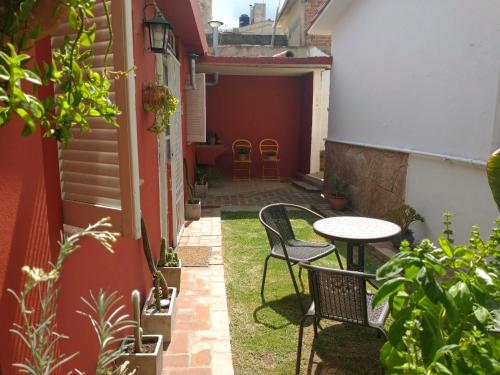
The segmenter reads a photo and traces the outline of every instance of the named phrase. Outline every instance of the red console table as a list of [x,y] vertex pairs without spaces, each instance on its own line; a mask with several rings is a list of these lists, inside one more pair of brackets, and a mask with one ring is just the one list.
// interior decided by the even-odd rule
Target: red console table
[[221,144],[216,144],[212,145],[208,144],[197,144],[196,147],[196,159],[198,164],[207,165],[215,165],[216,159],[226,151],[226,147]]

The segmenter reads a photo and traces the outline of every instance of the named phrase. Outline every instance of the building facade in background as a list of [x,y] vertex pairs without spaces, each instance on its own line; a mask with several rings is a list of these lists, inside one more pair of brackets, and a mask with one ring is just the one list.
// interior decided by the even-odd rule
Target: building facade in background
[[500,27],[500,2],[487,0],[455,0],[404,2],[397,0],[341,0],[329,2],[315,19],[308,32],[313,36],[332,36],[331,54],[336,58],[331,74],[329,127],[326,145],[327,173],[335,172],[351,184],[352,204],[360,213],[381,218],[387,210],[406,202],[414,206],[426,219],[425,223],[416,225],[417,234],[436,238],[440,233],[443,210],[454,212],[454,228],[460,241],[465,240],[472,225],[479,224],[485,233],[491,228],[498,213],[487,184],[485,163],[491,151],[499,147],[500,139]]

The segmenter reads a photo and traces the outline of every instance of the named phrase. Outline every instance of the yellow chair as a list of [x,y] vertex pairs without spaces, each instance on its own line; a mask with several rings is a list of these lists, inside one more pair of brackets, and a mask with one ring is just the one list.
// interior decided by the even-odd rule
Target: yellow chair
[[262,166],[262,180],[280,180],[280,174],[279,163],[280,159],[279,150],[279,143],[275,139],[267,138],[260,141],[259,146],[259,150]]
[[251,176],[252,156],[252,146],[251,142],[245,139],[237,139],[232,143],[233,163],[233,180],[250,180]]

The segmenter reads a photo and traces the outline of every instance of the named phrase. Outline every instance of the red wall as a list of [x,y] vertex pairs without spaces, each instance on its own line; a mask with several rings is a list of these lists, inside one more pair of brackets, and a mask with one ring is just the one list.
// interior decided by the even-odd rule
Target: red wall
[[[12,296],[6,292],[7,287],[19,291],[22,284],[20,268],[25,265],[45,267],[58,251],[57,242],[62,225],[62,215],[56,142],[49,140],[42,140],[40,132],[27,138],[20,137],[21,125],[13,121],[0,130],[0,205],[2,212],[0,216],[0,334],[1,349],[0,354],[1,374],[14,374],[11,364],[23,357],[25,352],[17,339],[8,331],[14,320],[19,320],[18,308]],[[75,312],[84,306],[79,296],[89,296],[89,289],[96,293],[101,287],[109,292],[116,290],[124,297],[122,301],[130,314],[130,292],[134,289],[140,290],[143,297],[151,285],[151,279],[143,253],[141,241],[123,238],[114,245],[115,255],[110,254],[93,240],[82,241],[80,249],[67,258],[61,280],[58,317],[59,331],[71,337],[62,345],[61,350],[66,353],[81,352],[64,370],[64,374],[71,368],[77,368],[87,373],[93,373],[97,351],[97,340],[89,321]],[[140,179],[141,209],[148,226],[152,246],[155,252],[159,252],[160,234],[158,156],[157,136],[145,130],[152,124],[153,117],[150,113],[143,111],[141,89],[143,81],[155,79],[154,70],[154,55],[143,50],[142,17],[142,3],[134,2],[134,26],[135,62],[140,67],[136,71],[136,93]],[[48,54],[48,43],[39,47],[40,55]]]
[[227,146],[226,152],[217,159],[217,168],[226,176],[232,176],[232,158],[231,143],[238,138],[244,138],[251,141],[254,149],[253,155],[252,177],[261,177],[261,166],[258,155],[258,144],[262,138],[274,138],[280,143],[280,168],[281,176],[294,176],[299,168],[299,160],[304,157],[305,148],[300,146],[305,140],[301,136],[308,124],[303,118],[303,79],[299,77],[232,76],[220,76],[218,85],[207,88],[207,130],[215,131],[221,139],[221,143]]
[[[8,288],[19,291],[24,279],[21,273],[21,267],[26,264],[39,267],[44,266],[55,257],[59,230],[61,226],[61,206],[57,160],[57,147],[54,141],[42,139],[39,132],[30,137],[21,137],[22,125],[20,121],[14,120],[0,130],[0,206],[1,210],[0,221],[0,340],[1,344],[0,357],[1,372],[5,374],[12,373],[11,363],[24,357],[26,352],[23,346],[8,332],[14,320],[19,320],[20,315],[13,296],[6,292]],[[50,40],[46,39],[39,43],[37,48],[33,51],[36,59],[42,62],[48,58],[47,47]],[[40,91],[40,96],[51,95],[52,89],[48,86]],[[46,209],[50,204],[51,210]]]

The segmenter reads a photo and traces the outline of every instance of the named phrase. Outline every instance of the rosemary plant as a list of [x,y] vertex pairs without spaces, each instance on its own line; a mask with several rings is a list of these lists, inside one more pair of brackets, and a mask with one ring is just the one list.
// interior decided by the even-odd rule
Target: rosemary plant
[[133,374],[135,371],[128,373],[126,363],[118,367],[114,367],[114,363],[120,353],[120,349],[117,345],[122,339],[117,337],[120,332],[127,330],[137,325],[135,321],[129,320],[127,314],[120,314],[125,305],[117,305],[122,297],[118,295],[116,291],[108,294],[101,289],[96,296],[90,291],[90,300],[80,297],[90,311],[76,311],[82,315],[88,317],[96,333],[99,343],[99,351],[95,375],[112,375]]
[[[63,236],[60,245],[60,251],[55,263],[49,265],[49,270],[25,266],[21,270],[27,275],[22,290],[18,293],[10,289],[8,290],[15,298],[19,304],[21,315],[21,323],[15,323],[10,331],[19,337],[22,343],[28,348],[29,356],[21,363],[12,364],[19,370],[33,375],[52,375],[56,370],[76,356],[78,353],[65,354],[58,351],[60,342],[69,338],[58,332],[56,319],[57,301],[60,288],[57,282],[60,276],[65,258],[79,249],[78,241],[85,237],[95,238],[108,252],[113,252],[112,245],[116,240],[116,234],[108,231],[111,226],[109,218],[105,218],[79,232],[68,237]],[[111,299],[106,300],[108,306],[116,296],[111,294]],[[105,363],[108,357],[105,353],[103,359]],[[122,327],[119,319],[119,328]]]

